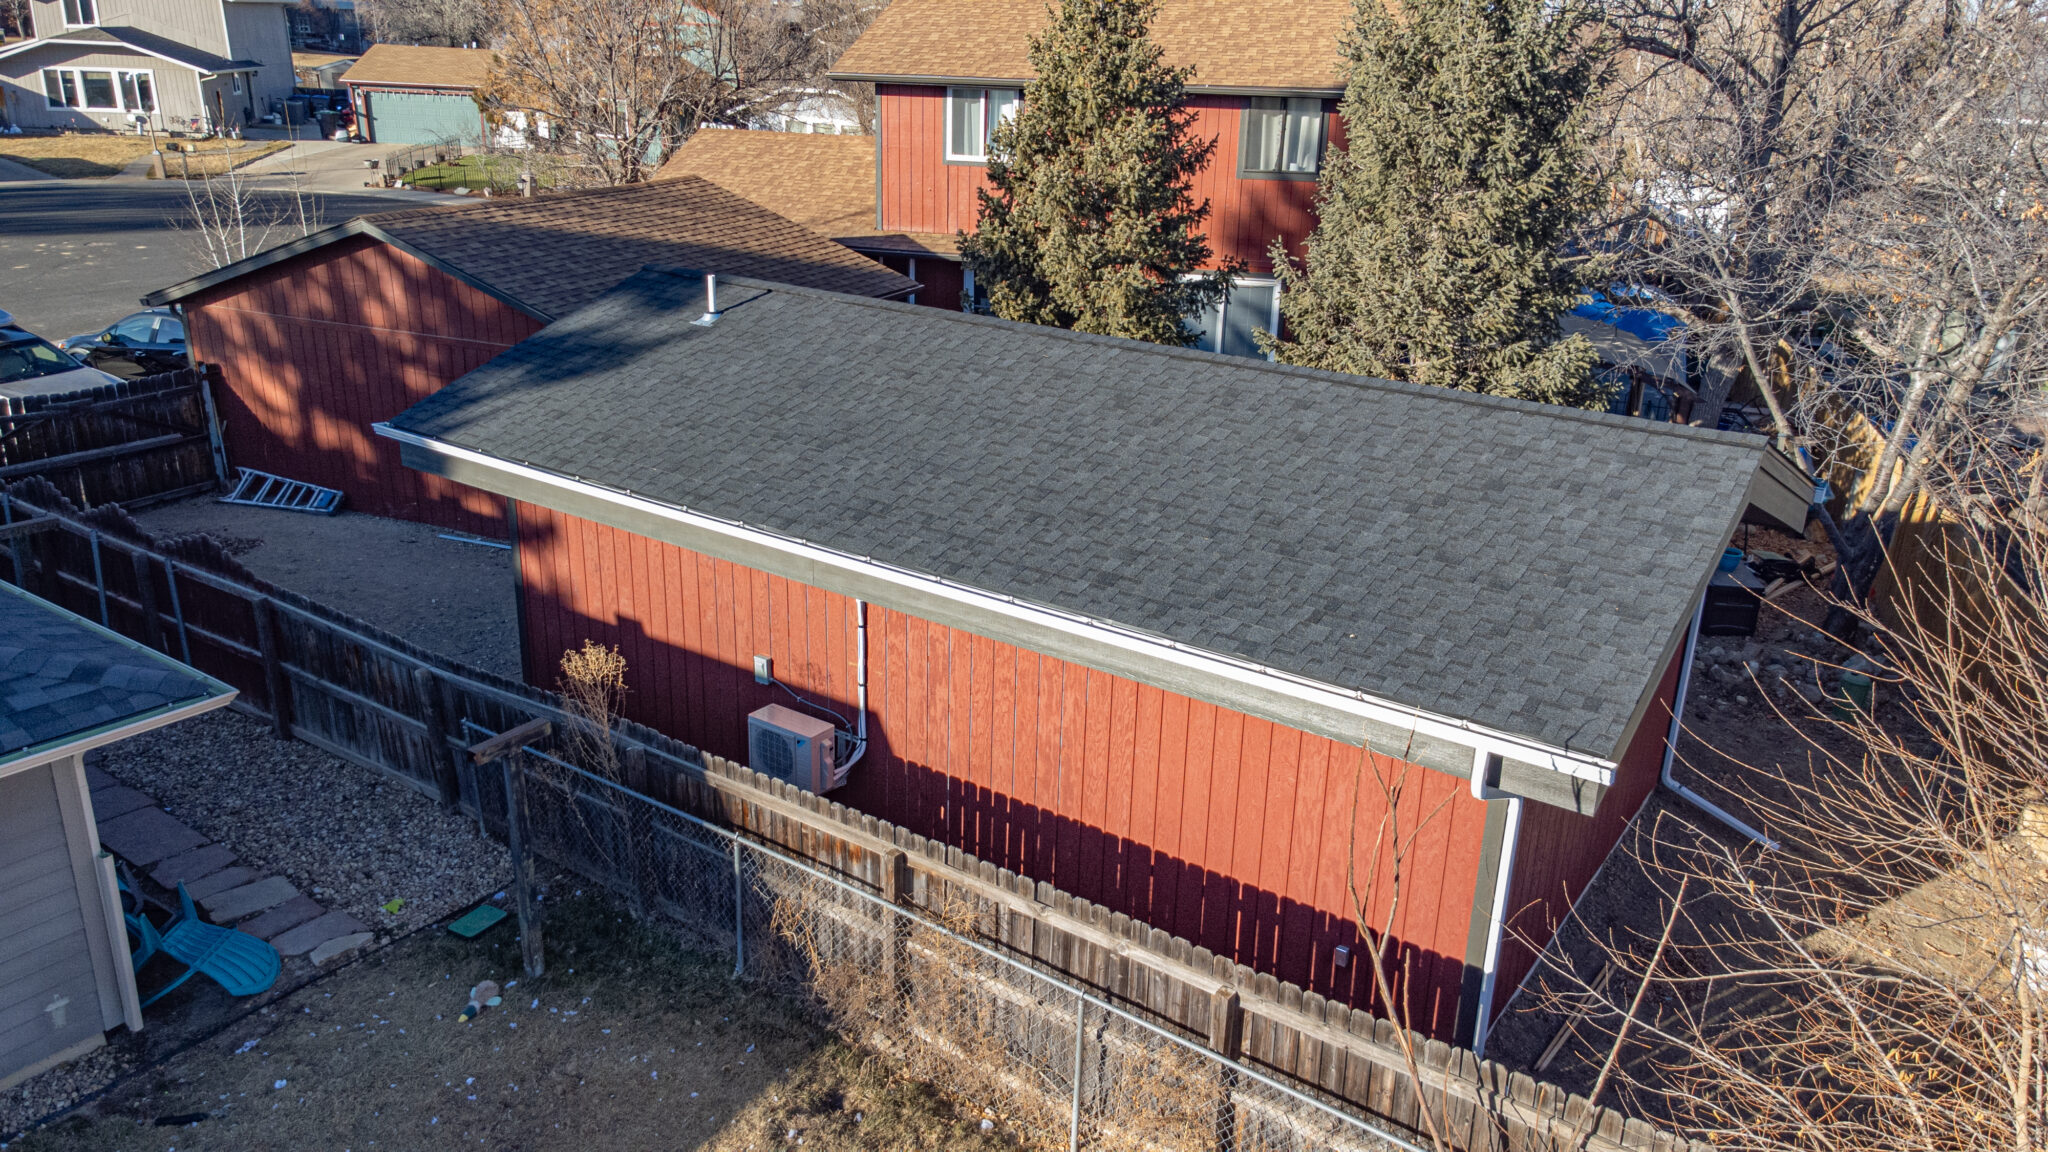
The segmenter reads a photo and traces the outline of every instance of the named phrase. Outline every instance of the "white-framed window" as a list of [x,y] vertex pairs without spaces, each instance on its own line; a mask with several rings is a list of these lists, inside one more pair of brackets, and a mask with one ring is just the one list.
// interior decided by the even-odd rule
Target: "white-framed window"
[[1198,335],[1196,347],[1201,350],[1239,356],[1265,358],[1266,354],[1259,349],[1254,333],[1260,329],[1274,334],[1280,331],[1279,285],[1277,280],[1269,278],[1246,278],[1233,281],[1229,294],[1222,302],[1190,318],[1188,324]]
[[96,6],[97,0],[63,0],[62,6],[65,24],[69,27],[91,26],[98,24]]
[[243,77],[241,73],[235,73],[231,75],[232,89],[232,93],[239,96],[243,94]]
[[986,160],[988,143],[995,127],[1015,115],[1022,98],[1020,89],[948,88],[946,102],[946,160],[954,162],[977,162]]
[[1323,146],[1325,116],[1321,99],[1315,98],[1252,97],[1243,115],[1239,175],[1255,177],[1312,178],[1318,173]]
[[43,70],[43,83],[49,108],[69,108],[93,111],[155,112],[157,108],[152,73],[148,71],[55,68]]

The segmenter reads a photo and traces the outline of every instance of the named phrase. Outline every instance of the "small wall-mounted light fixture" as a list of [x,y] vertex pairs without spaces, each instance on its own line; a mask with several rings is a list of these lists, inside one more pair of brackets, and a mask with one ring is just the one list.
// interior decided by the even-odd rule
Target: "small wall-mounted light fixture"
[[753,657],[754,675],[755,681],[759,684],[769,684],[773,682],[772,665],[771,657],[764,655],[757,655]]
[[1351,959],[1351,951],[1349,946],[1339,946],[1335,949],[1334,962],[1335,967],[1340,969],[1348,967]]

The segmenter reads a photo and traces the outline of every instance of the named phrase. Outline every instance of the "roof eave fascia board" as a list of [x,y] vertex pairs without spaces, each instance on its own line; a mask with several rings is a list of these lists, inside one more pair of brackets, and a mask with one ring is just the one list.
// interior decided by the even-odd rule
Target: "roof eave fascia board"
[[49,38],[30,40],[0,50],[0,59],[43,46],[56,45],[94,48],[102,50],[113,49],[124,49],[135,52],[182,67],[203,76],[214,75],[198,65],[115,38],[112,44],[105,40],[83,40],[59,36]]
[[[916,86],[1025,87],[1032,83],[1031,78],[959,76],[932,74],[890,74],[855,72],[829,72],[827,77],[833,81]],[[1343,85],[1303,86],[1208,85],[1196,83],[1187,85],[1185,91],[1192,95],[1237,95],[1260,96],[1288,95],[1321,97],[1331,99],[1340,98],[1344,92]]]
[[51,742],[22,749],[0,761],[0,777],[96,749],[230,705],[239,695],[238,690],[230,688],[223,693],[167,705]]
[[1054,655],[1328,737],[1462,777],[1470,777],[1475,751],[1554,772],[1605,790],[1613,781],[1617,762],[1372,696],[1126,627],[888,564],[435,439],[378,422],[372,431],[400,443],[406,464],[513,498],[543,505],[641,534],[637,525],[619,523],[618,513],[680,529],[669,542],[818,587],[901,608],[911,614],[1045,652],[1030,636],[1065,639]]
[[353,80],[343,77],[338,82],[347,86],[364,86],[387,89],[425,89],[468,92],[475,91],[478,85],[466,84],[435,83],[430,81],[392,80],[379,80],[369,79]]

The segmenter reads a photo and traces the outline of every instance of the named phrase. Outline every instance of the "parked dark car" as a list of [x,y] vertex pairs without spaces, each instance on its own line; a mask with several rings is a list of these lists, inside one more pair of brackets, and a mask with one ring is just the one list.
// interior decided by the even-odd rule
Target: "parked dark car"
[[0,310],[0,398],[17,399],[32,396],[60,394],[98,387],[116,382],[111,376],[86,366],[54,345],[17,326],[10,314]]
[[132,378],[183,369],[189,366],[183,323],[170,309],[152,309],[130,315],[102,331],[71,337],[63,342],[62,347],[85,364],[123,378]]

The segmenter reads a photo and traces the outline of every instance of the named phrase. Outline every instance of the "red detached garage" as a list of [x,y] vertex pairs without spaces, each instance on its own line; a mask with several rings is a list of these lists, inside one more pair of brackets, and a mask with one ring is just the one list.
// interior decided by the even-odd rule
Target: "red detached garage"
[[893,298],[914,292],[916,283],[705,180],[686,180],[519,199],[495,199],[363,216],[144,297],[153,306],[172,304],[184,311],[191,358],[218,366],[224,387],[217,393],[231,463],[343,490],[350,509],[499,537],[505,533],[502,499],[403,468],[392,445],[377,440],[370,429],[602,293],[646,264],[719,266],[836,291]]
[[552,685],[560,652],[589,639],[620,646],[629,663],[628,713],[720,755],[750,761],[749,714],[779,704],[839,729],[833,797],[1351,1004],[1377,1007],[1353,926],[1352,875],[1375,922],[1389,918],[1404,948],[1416,1025],[1449,1040],[1475,1041],[1533,959],[1502,939],[1507,912],[1538,901],[1523,923],[1542,941],[1657,780],[1682,638],[1766,453],[1762,440],[1172,349],[725,276],[709,315],[703,276],[649,270],[382,426],[413,467],[514,501],[528,678]]

